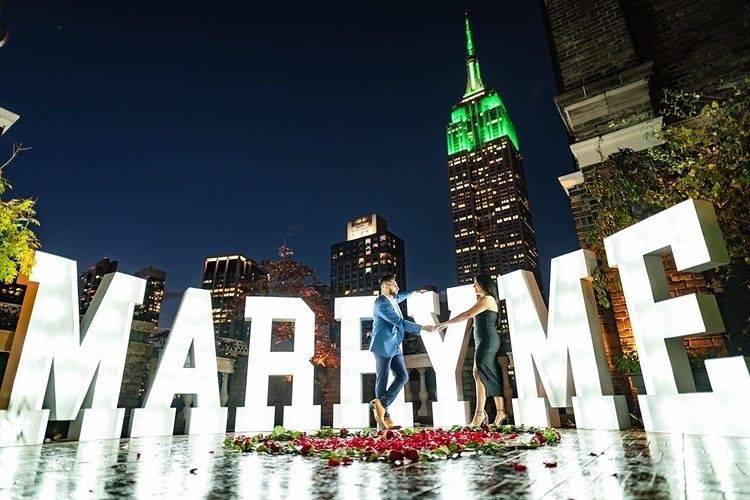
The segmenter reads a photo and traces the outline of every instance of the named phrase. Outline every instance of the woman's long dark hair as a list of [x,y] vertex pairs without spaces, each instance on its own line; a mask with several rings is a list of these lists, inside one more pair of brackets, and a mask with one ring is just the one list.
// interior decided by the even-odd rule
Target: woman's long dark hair
[[480,274],[475,276],[475,280],[481,287],[486,293],[494,298],[496,302],[499,302],[499,295],[496,282],[490,275],[486,274]]
[[[475,280],[480,286],[488,295],[492,296],[498,305],[498,309],[500,307],[499,300],[499,294],[496,281],[490,275],[486,274],[480,274],[475,276]],[[501,318],[498,313],[496,324],[497,327],[500,327]]]

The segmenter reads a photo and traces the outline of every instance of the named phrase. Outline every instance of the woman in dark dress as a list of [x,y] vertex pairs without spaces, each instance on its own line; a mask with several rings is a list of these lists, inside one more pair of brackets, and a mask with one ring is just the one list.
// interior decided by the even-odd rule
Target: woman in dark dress
[[475,277],[474,288],[478,301],[468,310],[448,320],[437,325],[438,329],[445,329],[450,324],[456,323],[473,318],[473,331],[475,346],[475,361],[473,369],[477,397],[476,410],[470,425],[478,426],[487,422],[487,415],[484,409],[487,397],[493,397],[496,404],[497,414],[493,424],[498,425],[504,422],[507,417],[502,396],[503,380],[497,359],[497,355],[500,348],[500,340],[497,330],[498,308],[498,295],[496,283],[489,275],[483,274]]

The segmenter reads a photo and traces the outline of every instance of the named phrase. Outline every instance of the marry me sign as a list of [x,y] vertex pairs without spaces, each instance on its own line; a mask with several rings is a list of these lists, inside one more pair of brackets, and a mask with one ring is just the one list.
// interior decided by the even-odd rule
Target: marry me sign
[[[131,412],[129,435],[133,437],[172,435],[176,409],[170,408],[174,394],[195,394],[195,406],[187,410],[186,433],[225,433],[228,409],[220,404],[210,291],[187,288],[141,409],[117,408],[134,308],[144,298],[145,280],[117,272],[104,277],[86,316],[79,321],[75,261],[38,251],[30,281],[35,295],[7,407],[0,410],[0,446],[42,443],[48,420],[71,420],[70,437],[81,440],[120,438],[126,410]],[[670,298],[661,256],[671,253],[679,271],[702,272],[728,263],[728,255],[713,208],[708,202],[687,200],[604,239],[608,265],[618,269],[634,333],[646,389],[638,398],[646,431],[750,436],[750,375],[746,358],[730,357],[705,361],[712,392],[697,392],[681,337],[724,331],[715,297],[706,293]],[[515,423],[538,426],[554,425],[555,408],[573,407],[577,427],[591,429],[623,429],[629,425],[625,398],[613,394],[591,281],[596,259],[590,251],[580,250],[552,259],[549,307],[545,303],[532,273],[519,271],[498,277],[498,290],[507,307],[518,395],[513,401]],[[320,427],[320,407],[313,404],[314,313],[300,298],[247,297],[244,317],[251,321],[245,405],[237,408],[235,430],[242,433],[272,430],[274,409],[267,406],[269,375],[293,376],[292,405],[284,408],[284,427],[308,431]],[[360,348],[361,321],[372,317],[374,297],[348,297],[335,299],[335,316],[341,323],[341,403],[334,406],[334,427],[367,428],[370,410],[361,400],[362,374],[375,372],[374,356]],[[460,374],[468,341],[466,322],[451,324],[445,332],[422,332],[422,338],[436,375],[436,401],[431,404],[435,427],[468,423],[469,403],[462,398]],[[435,324],[440,311],[437,293],[410,295],[407,305],[410,316],[423,325]],[[294,352],[270,352],[273,321],[295,322]],[[448,306],[453,316],[469,308],[476,300],[471,285],[447,289]],[[413,423],[411,406],[402,395],[389,407],[394,419],[407,425]],[[184,367],[192,346],[193,367]]]

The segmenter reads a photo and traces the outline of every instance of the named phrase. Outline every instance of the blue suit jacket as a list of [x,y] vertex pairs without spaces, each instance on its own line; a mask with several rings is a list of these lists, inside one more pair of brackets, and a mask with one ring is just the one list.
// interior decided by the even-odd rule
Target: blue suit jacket
[[[399,313],[395,309],[387,297],[381,295],[375,300],[373,315],[373,328],[369,350],[377,355],[385,357],[392,357],[398,353],[406,332],[418,335],[422,328],[420,325],[402,318]],[[399,292],[395,298],[397,302],[401,302],[407,298],[410,294]]]

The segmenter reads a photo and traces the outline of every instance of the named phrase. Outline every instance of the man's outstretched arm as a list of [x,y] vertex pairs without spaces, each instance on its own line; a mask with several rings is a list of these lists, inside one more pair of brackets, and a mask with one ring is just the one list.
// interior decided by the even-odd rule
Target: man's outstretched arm
[[417,334],[422,330],[422,326],[406,319],[400,316],[389,304],[379,303],[377,312],[384,320],[393,325],[401,327],[407,332]]
[[377,304],[377,312],[380,316],[389,323],[395,326],[401,326],[405,332],[416,335],[420,334],[422,330],[429,331],[435,330],[436,326],[428,325],[424,326],[408,320],[402,317],[388,304]]
[[429,291],[431,290],[423,289],[419,289],[417,290],[402,292],[398,292],[395,297],[397,302],[400,303],[407,299],[410,295],[412,295],[416,293],[424,293]]

